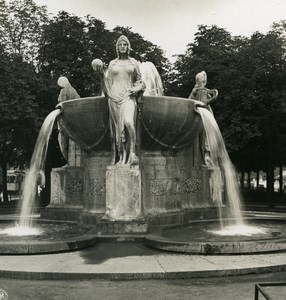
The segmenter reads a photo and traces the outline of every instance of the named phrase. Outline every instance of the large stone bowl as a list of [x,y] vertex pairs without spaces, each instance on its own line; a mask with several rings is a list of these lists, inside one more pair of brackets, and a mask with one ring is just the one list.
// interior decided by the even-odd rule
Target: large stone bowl
[[[194,101],[184,98],[161,96],[143,96],[143,103],[139,105],[139,119],[141,142],[141,148],[145,150],[164,149],[180,149],[192,143],[203,127],[200,116],[195,111]],[[71,100],[61,103],[62,113],[58,116],[58,120],[61,126],[70,138],[87,150],[109,150],[110,148],[108,103],[105,97],[99,96]]]

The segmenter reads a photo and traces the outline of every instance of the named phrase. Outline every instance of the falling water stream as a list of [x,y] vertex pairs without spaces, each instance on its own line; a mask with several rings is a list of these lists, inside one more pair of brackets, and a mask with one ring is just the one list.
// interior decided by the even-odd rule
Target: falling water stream
[[206,135],[206,142],[209,148],[212,167],[221,169],[222,176],[218,173],[214,175],[218,177],[213,182],[218,185],[214,190],[219,190],[224,186],[225,197],[229,208],[230,218],[228,224],[216,232],[215,233],[219,235],[250,235],[260,233],[262,230],[252,226],[248,226],[243,219],[241,209],[242,197],[238,183],[238,176],[226,150],[224,142],[218,125],[212,113],[207,109],[198,107],[198,111],[201,116]]
[[11,227],[6,229],[1,232],[2,233],[13,235],[33,235],[40,234],[39,229],[32,227],[32,222],[33,208],[37,194],[37,186],[38,178],[40,171],[44,169],[45,162],[48,145],[49,140],[56,117],[59,115],[60,111],[58,108],[49,114],[44,121],[40,130],[35,146],[33,154],[31,160],[29,170],[25,178],[24,185],[21,198],[21,209],[19,223],[16,227]]

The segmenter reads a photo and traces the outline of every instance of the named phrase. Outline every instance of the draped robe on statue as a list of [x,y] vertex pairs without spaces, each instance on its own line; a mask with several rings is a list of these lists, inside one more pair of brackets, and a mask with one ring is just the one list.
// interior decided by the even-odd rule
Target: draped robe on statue
[[134,59],[129,57],[128,59],[124,60],[116,59],[110,62],[108,69],[106,73],[106,84],[108,92],[108,101],[111,118],[115,129],[115,137],[117,146],[119,151],[126,140],[126,136],[124,128],[124,121],[132,119],[132,121],[135,125],[136,119],[137,107],[136,98],[133,94],[131,97],[129,90],[134,87],[138,87],[138,90],[144,90],[144,84],[141,79],[141,75],[138,62]]

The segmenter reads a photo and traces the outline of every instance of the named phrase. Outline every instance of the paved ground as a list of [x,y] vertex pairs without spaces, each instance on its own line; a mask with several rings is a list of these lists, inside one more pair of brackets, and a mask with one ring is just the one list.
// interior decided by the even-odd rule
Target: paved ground
[[224,276],[267,272],[274,271],[286,271],[286,253],[261,254],[249,255],[200,255],[178,254],[148,248],[142,244],[126,242],[124,243],[99,243],[92,247],[77,251],[53,254],[31,255],[0,255],[0,276],[13,278],[48,279],[156,279],[158,278],[165,279],[220,276]]
[[[0,287],[5,288],[9,295],[9,299],[14,300],[23,300],[27,299],[40,300],[45,299],[58,300],[97,299],[115,300],[119,299],[126,300],[146,300],[151,299],[182,300],[186,299],[197,300],[226,300],[247,300],[254,299],[254,287],[256,282],[286,282],[286,272],[279,273],[265,274],[222,277],[199,279],[173,280],[150,280],[116,281],[97,280],[83,281],[60,281],[32,280],[0,279]],[[286,286],[280,287],[268,288],[267,291],[273,300],[284,300],[286,293]],[[265,299],[260,295],[259,299]]]

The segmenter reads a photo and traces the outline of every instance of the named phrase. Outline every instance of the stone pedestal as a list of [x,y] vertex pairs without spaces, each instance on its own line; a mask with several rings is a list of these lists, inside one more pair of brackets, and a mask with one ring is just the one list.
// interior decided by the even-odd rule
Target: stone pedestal
[[66,205],[73,206],[82,207],[82,202],[84,187],[83,175],[83,171],[84,171],[82,167],[75,167],[65,166],[65,167],[53,169],[51,175],[51,182],[52,186],[51,193],[51,199],[50,206],[68,206]]
[[213,207],[213,201],[210,194],[210,185],[209,180],[210,176],[210,172],[205,166],[199,165],[200,166],[193,165],[193,152],[188,149],[185,151],[181,151],[172,156],[164,156],[160,153],[142,153],[143,168],[142,172],[143,176],[143,195],[144,211],[145,215],[154,215],[168,213],[173,213],[188,209],[207,207]]
[[106,209],[106,173],[107,167],[111,160],[111,156],[110,152],[100,151],[95,152],[89,152],[89,155],[86,155],[85,160],[84,167],[85,165],[84,174],[84,196],[82,200],[84,207],[80,217],[82,223],[87,224],[94,224],[98,223],[105,213]]
[[137,219],[141,217],[141,174],[139,166],[120,166],[117,165],[113,166],[108,166],[106,173],[106,218],[114,220],[124,220],[124,221]]
[[100,215],[102,216],[105,212],[106,208],[106,173],[107,167],[111,160],[110,152],[105,152],[94,152],[90,153],[85,159],[85,163],[84,178],[85,184],[83,204],[84,202],[84,213],[90,213]]
[[82,200],[83,196],[84,187],[83,174],[83,168],[79,167],[63,166],[65,167],[52,169],[51,178],[51,195],[50,204],[45,209],[41,211],[41,217],[47,219],[60,220],[79,221],[79,215],[83,208]]

